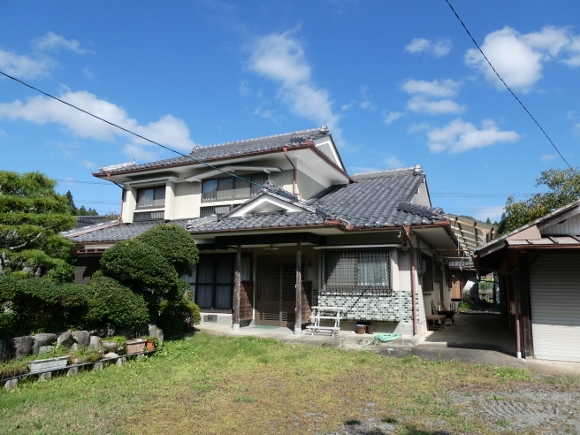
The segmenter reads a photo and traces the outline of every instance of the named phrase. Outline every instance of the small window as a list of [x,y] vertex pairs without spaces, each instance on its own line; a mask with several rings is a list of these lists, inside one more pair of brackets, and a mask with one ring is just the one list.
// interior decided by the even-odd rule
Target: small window
[[324,253],[324,260],[323,278],[325,290],[331,292],[350,294],[374,294],[389,295],[392,290],[391,286],[390,255],[389,251],[329,251]]
[[165,186],[158,186],[156,187],[139,189],[137,192],[137,208],[151,208],[164,207],[165,203]]
[[241,199],[245,199],[255,195],[261,190],[262,186],[267,180],[267,174],[263,173],[244,175],[240,178],[232,177],[224,177],[216,179],[204,180],[202,183],[202,202],[219,201]]

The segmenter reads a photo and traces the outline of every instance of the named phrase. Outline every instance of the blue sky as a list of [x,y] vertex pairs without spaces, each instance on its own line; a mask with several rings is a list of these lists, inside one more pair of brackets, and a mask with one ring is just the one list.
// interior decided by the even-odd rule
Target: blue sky
[[[370,0],[236,1],[122,2],[6,1],[0,2],[0,71],[185,154],[194,147],[314,128],[328,124],[349,173],[422,165],[426,173],[433,204],[451,213],[498,220],[509,194],[520,200],[537,191],[535,181],[543,170],[579,166],[580,122],[580,3],[576,0],[449,0],[493,65],[552,140],[555,148],[490,70],[445,0]],[[102,213],[119,211],[120,188],[91,177],[102,166],[135,160],[140,163],[175,156],[59,103],[15,81],[0,76],[0,169],[20,172],[40,171],[59,181],[58,192],[72,191],[77,206],[93,207]]]

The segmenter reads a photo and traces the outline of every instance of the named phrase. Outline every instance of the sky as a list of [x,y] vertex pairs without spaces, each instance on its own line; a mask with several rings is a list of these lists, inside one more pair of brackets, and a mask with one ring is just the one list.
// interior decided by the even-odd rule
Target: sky
[[[509,195],[520,201],[543,189],[535,184],[542,171],[580,166],[580,2],[574,0],[274,0],[214,1],[210,0],[121,2],[109,0],[94,2],[7,0],[0,2],[0,71],[44,92],[181,153],[203,146],[328,126],[349,174],[421,165],[425,171],[432,204],[448,213],[470,216],[480,220],[499,220]],[[0,170],[20,172],[39,171],[56,180],[59,194],[70,190],[78,207],[94,208],[101,214],[119,212],[121,196],[119,187],[91,176],[99,167],[132,161],[143,163],[177,156],[173,152],[145,141],[61,103],[17,81],[0,75]],[[491,69],[450,6],[451,5],[511,92]]]

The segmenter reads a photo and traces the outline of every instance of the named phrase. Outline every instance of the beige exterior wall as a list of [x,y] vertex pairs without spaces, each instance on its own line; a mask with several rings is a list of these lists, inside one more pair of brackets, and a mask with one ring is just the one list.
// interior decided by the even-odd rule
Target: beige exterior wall
[[199,211],[201,203],[201,183],[197,182],[182,182],[177,184],[176,185],[174,206],[173,209],[173,219],[183,219],[199,217]]

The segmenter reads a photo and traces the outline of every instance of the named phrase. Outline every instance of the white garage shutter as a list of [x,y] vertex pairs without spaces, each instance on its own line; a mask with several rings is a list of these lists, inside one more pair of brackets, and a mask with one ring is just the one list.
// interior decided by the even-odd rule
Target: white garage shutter
[[580,252],[542,252],[532,266],[530,272],[531,307],[532,313],[532,334],[535,358],[541,359],[576,362],[580,362]]

